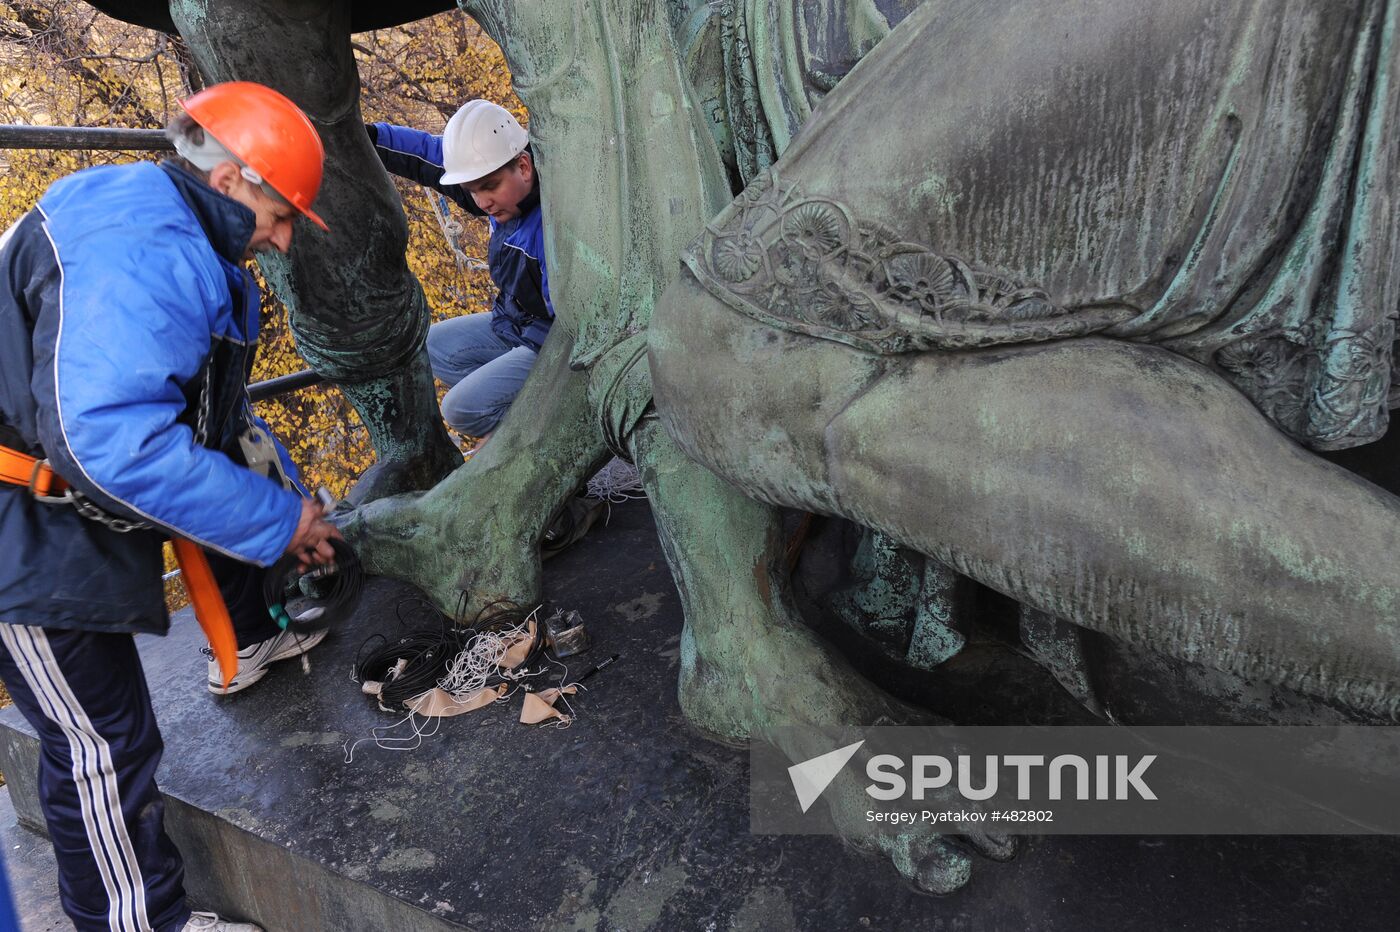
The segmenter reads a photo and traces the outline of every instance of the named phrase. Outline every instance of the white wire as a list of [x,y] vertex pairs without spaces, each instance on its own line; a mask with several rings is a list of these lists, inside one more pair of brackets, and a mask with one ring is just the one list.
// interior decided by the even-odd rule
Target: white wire
[[562,666],[563,670],[558,687],[559,695],[555,702],[563,704],[568,713],[567,721],[561,718],[551,719],[537,724],[538,728],[569,728],[577,718],[577,714],[564,691],[566,687],[573,686],[580,691],[586,691],[587,687],[580,683],[570,683],[568,679],[568,666],[561,659],[550,658],[546,654],[546,661]]
[[[370,737],[360,738],[343,746],[345,753],[344,763],[348,764],[352,763],[355,749],[359,744],[371,741],[382,750],[394,752],[412,751],[421,746],[424,738],[434,736],[439,730],[441,718],[420,716],[410,711],[405,718],[387,726],[377,726],[371,729]],[[406,723],[410,724],[411,735],[403,737],[396,737],[389,733]],[[419,717],[431,723],[431,729],[420,727],[418,723]]]
[[589,479],[587,485],[588,497],[617,504],[632,500],[646,498],[642,482],[636,467],[615,456]]
[[467,648],[462,651],[452,660],[444,677],[437,684],[459,702],[484,687],[491,676],[499,675],[516,682],[531,675],[522,670],[504,670],[499,665],[507,651],[522,638],[528,637],[528,627],[531,620],[536,624],[537,636],[543,636],[538,627],[538,605],[519,626],[502,632],[494,631],[478,633]]

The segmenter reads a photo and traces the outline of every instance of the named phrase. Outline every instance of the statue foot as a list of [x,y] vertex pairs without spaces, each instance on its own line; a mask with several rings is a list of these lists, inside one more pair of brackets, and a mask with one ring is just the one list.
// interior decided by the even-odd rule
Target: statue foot
[[888,857],[896,870],[920,892],[935,895],[947,895],[955,892],[971,880],[974,854],[999,862],[1009,861],[1019,849],[1017,837],[979,833],[954,837],[902,834],[855,840],[852,847]]
[[[682,635],[681,706],[690,722],[705,735],[731,745],[748,736],[771,739],[793,764],[833,748],[795,744],[802,739],[785,729],[813,725],[813,737],[829,724],[928,724],[935,720],[926,713],[903,704],[834,659],[806,628],[779,632],[755,626],[755,643],[767,641],[780,656],[769,657],[766,651],[749,654],[755,665],[702,659],[705,653],[697,650],[691,625]],[[954,837],[919,834],[870,835],[866,814],[870,807],[862,771],[848,766],[821,797],[844,840],[857,850],[888,858],[897,871],[919,891],[940,896],[954,892],[969,881],[976,857],[1004,863],[1019,851],[1019,838],[976,831]]]
[[418,586],[446,613],[471,620],[486,606],[504,600],[532,607],[541,596],[540,544],[550,520],[609,453],[588,416],[587,373],[569,369],[570,338],[564,328],[554,328],[511,410],[487,443],[465,465],[454,448],[455,469],[426,493],[369,500],[339,521],[369,572],[401,579]]
[[463,456],[445,431],[434,393],[432,376],[425,351],[420,350],[405,368],[382,377],[353,383],[337,383],[359,413],[369,432],[379,461],[364,473],[345,499],[352,505],[359,505],[390,496],[427,490],[435,486],[463,464]]
[[856,847],[874,851],[887,856],[902,876],[921,892],[937,895],[946,895],[957,891],[971,879],[972,862],[969,856],[941,837],[902,835],[881,836],[864,844],[856,843]]
[[537,602],[541,589],[540,557],[532,542],[539,536],[532,514],[523,511],[498,517],[489,514],[463,515],[461,509],[477,496],[453,493],[463,484],[453,481],[438,486],[427,493],[380,498],[335,517],[368,573],[396,578],[417,586],[446,614],[459,618],[473,619],[485,606],[504,600],[524,605]]

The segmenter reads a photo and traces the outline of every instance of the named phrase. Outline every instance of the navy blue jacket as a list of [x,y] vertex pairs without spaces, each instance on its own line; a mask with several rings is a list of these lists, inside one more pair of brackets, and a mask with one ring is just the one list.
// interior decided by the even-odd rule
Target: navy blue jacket
[[[487,217],[492,232],[488,249],[488,268],[499,291],[492,309],[492,330],[512,346],[526,346],[539,351],[554,319],[544,256],[544,236],[537,170],[534,189],[520,205],[521,216],[501,224]],[[460,185],[444,185],[439,182],[444,173],[442,137],[385,122],[366,126],[386,170],[440,192],[474,215],[484,216],[467,191]]]
[[[245,391],[258,333],[258,292],[241,263],[255,224],[253,213],[175,166],[144,163],[89,169],[62,179],[0,241],[0,444],[50,460],[55,470],[92,501],[113,514],[152,522],[154,529],[121,534],[81,516],[71,506],[39,503],[20,487],[0,484],[0,622],[107,631],[164,631],[168,624],[160,578],[161,540],[176,533],[242,562],[269,565],[280,556],[296,530],[301,496],[243,467],[236,439],[252,416]],[[199,404],[206,404],[207,445],[194,443]]]

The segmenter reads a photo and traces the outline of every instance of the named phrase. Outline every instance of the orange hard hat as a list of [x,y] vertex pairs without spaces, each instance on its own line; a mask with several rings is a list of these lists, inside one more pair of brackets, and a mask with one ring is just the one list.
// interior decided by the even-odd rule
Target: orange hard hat
[[324,150],[319,135],[307,116],[289,99],[273,89],[257,83],[236,81],[213,85],[180,102],[191,118],[291,204],[322,229],[328,231],[326,224],[311,208],[322,181]]

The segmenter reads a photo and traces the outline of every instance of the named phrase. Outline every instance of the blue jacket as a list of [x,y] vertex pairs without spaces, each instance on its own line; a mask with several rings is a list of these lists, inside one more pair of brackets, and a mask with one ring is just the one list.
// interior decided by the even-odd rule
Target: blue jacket
[[[526,346],[539,351],[554,319],[544,256],[544,234],[537,173],[533,192],[520,204],[521,216],[501,225],[488,216],[491,232],[487,263],[498,292],[492,311],[492,330],[512,346]],[[444,173],[442,137],[416,130],[384,123],[368,124],[367,129],[386,170],[440,192],[474,215],[484,216],[467,191],[460,185],[444,185],[439,182]]]
[[[264,565],[275,562],[290,541],[300,516],[300,496],[243,467],[236,440],[251,416],[245,387],[257,340],[259,296],[241,261],[254,227],[253,213],[172,165],[140,164],[89,169],[60,180],[0,241],[0,443],[50,460],[55,470],[79,491],[110,513],[150,521],[156,529],[122,534],[81,516],[70,506],[39,503],[20,487],[0,485],[0,621],[105,631],[163,631],[168,624],[160,580],[160,541],[176,533],[237,560]],[[196,445],[194,428],[200,403],[206,403],[206,446]]]

